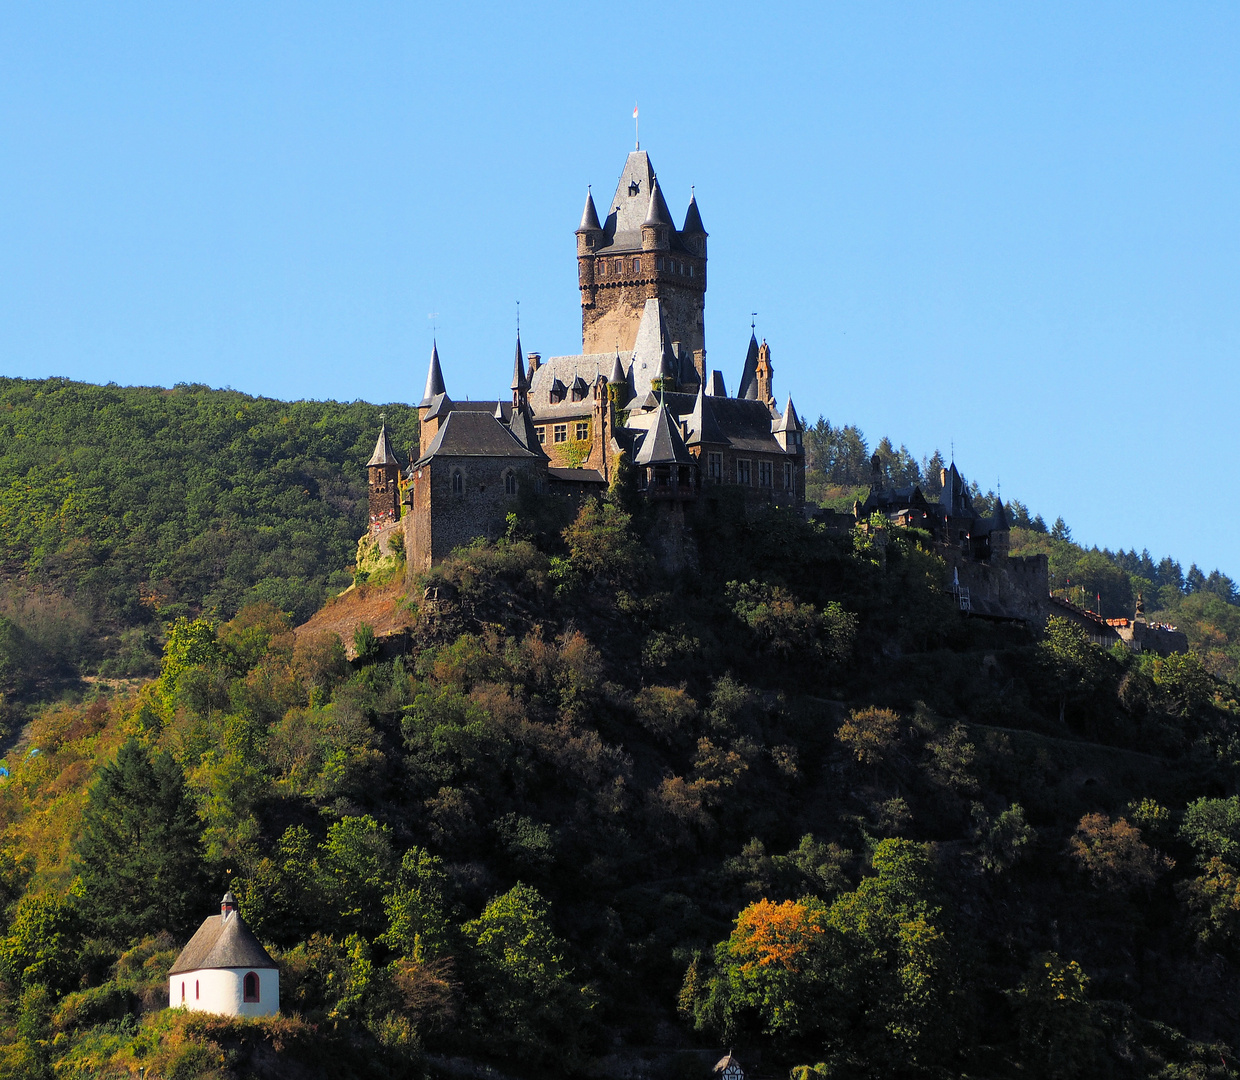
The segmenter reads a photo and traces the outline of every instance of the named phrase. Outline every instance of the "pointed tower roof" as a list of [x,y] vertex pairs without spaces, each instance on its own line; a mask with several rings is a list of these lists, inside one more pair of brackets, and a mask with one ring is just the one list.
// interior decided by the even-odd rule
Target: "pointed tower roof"
[[619,352],[617,351],[615,355],[614,362],[608,382],[612,384],[625,384],[627,380],[623,367]]
[[803,429],[796,413],[790,396],[789,395],[784,412],[772,428],[773,432],[795,432]]
[[373,453],[366,467],[393,464],[399,467],[400,463],[392,447],[385,424],[383,424]]
[[689,453],[678,427],[666,405],[660,404],[653,424],[645,436],[635,458],[635,463],[642,466],[673,464],[691,464],[694,459]]
[[688,420],[689,435],[686,445],[715,444],[727,444],[728,440],[724,435],[715,417],[713,408],[706,395],[704,386],[700,385],[693,409]]
[[652,380],[663,377],[660,373],[666,363],[671,373],[675,373],[677,367],[676,358],[671,353],[669,340],[660,300],[656,297],[645,300],[642,318],[639,323],[633,348],[630,372],[633,379],[632,388],[635,395],[639,396],[649,390]]
[[681,232],[686,235],[707,235],[703,225],[695,195],[691,192],[691,197]]
[[738,389],[737,397],[753,400],[758,400],[757,366],[759,347],[755,333],[751,333],[751,339],[748,348],[741,380]]
[[580,225],[576,232],[579,234],[594,231],[601,231],[600,223],[590,189],[588,188],[586,201]]
[[514,391],[526,391],[529,387],[525,372],[524,358],[518,330],[516,344],[513,379],[510,388]]
[[708,396],[726,398],[727,394],[723,373],[717,370],[713,370],[707,383],[706,392]]
[[647,153],[641,150],[629,152],[612,201],[608,208],[604,231],[610,236],[628,233],[639,234],[643,219],[648,210],[649,198],[653,184],[654,172]]
[[522,447],[537,457],[547,460],[547,456],[539,442],[536,429],[528,406],[524,406],[513,411],[509,424],[509,429],[512,435]]
[[675,366],[675,358],[667,342],[665,332],[663,335],[662,347],[660,351],[657,369],[654,378],[659,379],[675,379],[676,375]]
[[1010,529],[1010,525],[1006,510],[1002,503],[1001,497],[996,496],[995,508],[992,520],[992,529],[1003,530]]
[[643,226],[666,225],[672,225],[671,215],[656,178],[653,178],[646,217],[642,223]]
[[433,346],[424,395],[418,407],[425,407],[431,405],[436,396],[446,394],[446,390],[437,349],[437,342],[433,342]]

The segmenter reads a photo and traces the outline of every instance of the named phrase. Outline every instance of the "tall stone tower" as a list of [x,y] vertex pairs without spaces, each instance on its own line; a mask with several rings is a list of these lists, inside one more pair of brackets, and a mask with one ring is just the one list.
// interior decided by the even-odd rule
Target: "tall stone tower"
[[401,465],[392,447],[385,424],[382,424],[373,455],[367,463],[369,487],[369,531],[373,534],[395,523],[400,515],[399,476]]
[[658,299],[670,340],[679,343],[679,356],[690,358],[699,374],[705,371],[704,313],[707,259],[707,236],[695,199],[692,195],[681,230],[675,227],[648,155],[639,149],[630,153],[602,224],[589,192],[576,236],[582,309],[583,353],[605,353],[632,349],[647,299]]

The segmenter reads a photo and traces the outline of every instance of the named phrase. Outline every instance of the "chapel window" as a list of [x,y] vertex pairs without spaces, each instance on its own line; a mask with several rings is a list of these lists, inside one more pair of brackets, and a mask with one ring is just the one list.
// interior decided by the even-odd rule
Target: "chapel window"
[[505,472],[505,493],[510,496],[517,494],[517,482],[515,474],[511,471]]
[[452,490],[453,494],[463,494],[464,488],[463,475],[460,470],[455,470],[452,475]]
[[245,975],[243,983],[243,1001],[248,1002],[259,1002],[260,998],[259,993],[259,978],[257,974],[251,971]]

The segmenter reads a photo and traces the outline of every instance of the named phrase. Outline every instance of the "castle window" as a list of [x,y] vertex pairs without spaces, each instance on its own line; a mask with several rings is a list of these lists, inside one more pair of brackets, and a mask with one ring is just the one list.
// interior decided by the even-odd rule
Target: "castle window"
[[711,482],[715,484],[721,484],[723,477],[723,458],[722,453],[717,453],[713,452],[708,454],[708,476]]
[[664,268],[664,261],[662,257],[657,257],[656,262],[657,270],[661,272]]
[[759,486],[769,488],[773,486],[773,470],[772,463],[768,461],[759,461]]
[[791,491],[793,488],[793,467],[791,462],[785,462],[783,466],[783,486],[785,490]]
[[589,422],[577,422],[575,428],[575,438],[579,441],[588,439],[589,435]]
[[558,425],[554,425],[553,432],[553,439],[555,443],[563,443],[567,441],[567,424],[562,424]]
[[597,267],[598,277],[606,276],[606,269],[607,265],[605,259],[599,259],[597,262]]
[[689,266],[689,275],[692,279],[695,275],[695,269],[692,263]]
[[537,439],[540,445],[545,444],[546,431],[545,426],[540,426],[536,428]]
[[617,259],[615,263],[615,271],[616,275],[623,275],[623,260]]
[[243,983],[243,1001],[256,1003],[260,1001],[259,990],[259,977],[255,972],[251,971],[245,975]]
[[453,494],[463,494],[464,488],[463,475],[460,470],[455,470],[452,476],[452,490]]
[[633,273],[639,273],[641,268],[640,259],[635,258],[632,262],[632,269]]
[[504,481],[506,494],[511,496],[517,494],[517,482],[515,474],[510,470],[505,473]]
[[736,463],[736,482],[741,485],[750,486],[752,482],[751,475],[751,462],[748,460],[738,459]]

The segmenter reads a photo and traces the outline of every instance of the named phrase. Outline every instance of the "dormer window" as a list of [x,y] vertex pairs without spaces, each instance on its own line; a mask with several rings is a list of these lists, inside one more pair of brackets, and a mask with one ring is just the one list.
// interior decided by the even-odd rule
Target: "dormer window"
[[627,191],[630,197],[640,194],[640,183],[636,180],[632,180]]

